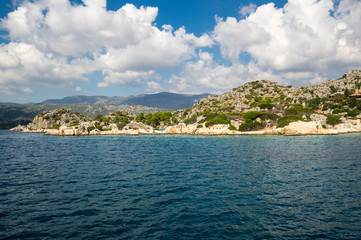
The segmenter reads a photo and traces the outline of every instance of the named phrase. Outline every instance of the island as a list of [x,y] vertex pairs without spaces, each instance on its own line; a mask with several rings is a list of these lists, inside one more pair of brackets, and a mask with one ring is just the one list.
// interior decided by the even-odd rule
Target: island
[[56,109],[38,114],[28,126],[17,126],[10,131],[37,132],[43,132],[48,135],[70,136],[103,135],[173,134],[216,135],[261,135],[266,134],[293,135],[336,134],[361,132],[361,70],[351,70],[338,79],[329,80],[318,85],[305,87],[285,86],[266,80],[256,80],[235,88],[219,96],[211,95],[202,99],[189,108],[181,110],[140,114],[136,115],[121,111],[111,113],[104,116],[99,114],[94,118],[90,118],[81,114],[65,108]]

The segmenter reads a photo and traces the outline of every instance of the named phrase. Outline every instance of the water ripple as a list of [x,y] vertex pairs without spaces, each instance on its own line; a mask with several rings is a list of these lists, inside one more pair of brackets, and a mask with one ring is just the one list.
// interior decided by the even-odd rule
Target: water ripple
[[0,148],[3,153],[0,158],[0,239],[55,239],[59,238],[80,239],[361,239],[361,174],[361,134],[333,136],[284,137],[274,136],[247,136],[213,137],[183,136],[135,136],[58,137],[0,131]]

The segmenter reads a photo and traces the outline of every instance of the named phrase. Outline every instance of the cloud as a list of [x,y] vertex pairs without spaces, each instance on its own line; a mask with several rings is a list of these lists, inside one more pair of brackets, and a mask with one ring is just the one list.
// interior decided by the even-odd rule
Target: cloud
[[331,0],[290,0],[283,8],[277,9],[272,2],[259,7],[246,18],[238,21],[234,18],[218,19],[213,35],[214,39],[219,43],[223,57],[233,61],[237,60],[242,52],[250,54],[254,62],[263,68],[281,72],[317,72],[329,74],[334,72],[334,66],[338,65],[338,71],[346,71],[350,68],[361,66],[361,35],[359,28],[361,21],[359,14],[361,10],[361,1],[347,0],[341,1],[336,10]]
[[149,81],[151,82],[147,82],[147,87],[146,91],[151,92],[159,92],[164,91],[164,88],[158,83],[154,81]]
[[130,85],[136,83],[138,83],[145,79],[148,79],[153,77],[156,78],[157,74],[152,70],[146,72],[128,71],[122,72],[106,71],[106,77],[105,77],[103,82],[98,83],[98,87],[106,87],[110,85],[111,84],[122,84],[120,85],[126,84]]
[[82,92],[83,91],[81,87],[78,86],[73,90],[77,92]]
[[169,83],[170,83],[172,92],[191,93],[200,93],[208,90],[213,92],[222,93],[222,92],[243,84],[249,81],[253,81],[257,79],[266,79],[279,82],[283,80],[279,76],[275,75],[270,71],[264,71],[252,62],[246,65],[241,64],[236,62],[229,66],[219,64],[213,59],[213,55],[207,52],[200,52],[198,60],[193,62],[187,62],[180,76],[174,75],[170,78]]
[[241,16],[246,16],[254,12],[255,12],[255,11],[257,7],[255,4],[251,3],[247,6],[245,6],[241,7],[239,12]]
[[45,87],[70,87],[74,82],[87,80],[84,76],[96,71],[102,71],[105,79],[97,85],[103,87],[112,84],[136,84],[158,75],[156,71],[164,68],[173,67],[191,58],[198,47],[210,46],[214,43],[209,36],[205,34],[199,37],[186,33],[184,27],[176,30],[167,25],[160,29],[155,26],[154,22],[158,14],[158,9],[154,7],[143,7],[137,8],[130,3],[115,11],[106,10],[106,0],[83,0],[84,4],[72,5],[69,0],[39,0],[34,2],[26,1],[17,5],[17,9],[9,13],[7,17],[1,20],[1,28],[7,30],[10,42],[0,46],[0,87],[10,86],[12,92],[18,89],[34,86]]
[[72,62],[68,63],[66,57],[56,57],[51,54],[46,54],[40,51],[31,44],[10,42],[9,44],[1,45],[0,48],[0,91],[7,94],[26,93],[30,93],[30,89],[35,86],[50,87],[70,87],[73,81],[85,81],[83,74],[87,72],[83,68],[83,64]]
[[[114,12],[106,9],[106,0],[83,0],[83,4],[73,4],[68,0],[35,0],[16,2],[16,10],[10,12],[6,18],[1,19],[0,28],[8,32],[7,43],[0,44],[0,92],[8,94],[20,94],[31,92],[37,88],[73,87],[76,82],[89,80],[85,77],[95,72],[102,72],[104,78],[98,82],[98,87],[106,87],[112,85],[140,85],[146,82],[148,91],[162,91],[166,88],[160,84],[161,77],[159,73],[168,73],[178,67],[182,67],[180,74],[173,74],[168,81],[171,90],[177,92],[218,92],[230,89],[251,80],[266,79],[282,83],[299,85],[314,84],[332,77],[339,76],[351,69],[361,69],[361,31],[359,31],[361,6],[360,0],[343,0],[334,4],[332,0],[289,0],[282,8],[278,8],[272,3],[256,6],[252,4],[239,8],[240,20],[234,17],[216,18],[214,30],[210,33],[198,37],[191,33],[187,33],[185,28],[174,29],[171,25],[157,27],[155,21],[158,14],[158,7],[136,7],[129,3]],[[243,55],[250,56],[245,61]],[[217,54],[219,48],[221,56]]]
[[239,62],[233,62],[229,65],[220,64],[215,61],[213,55],[207,52],[200,52],[196,61],[187,62],[182,73],[179,75],[174,75],[169,79],[170,89],[171,92],[186,93],[200,93],[209,92],[221,94],[226,91],[250,81],[261,80],[268,80],[276,82],[280,84],[287,85],[291,84],[301,86],[320,83],[327,80],[327,77],[323,74],[312,72],[286,72],[284,73],[262,68],[256,63],[251,61],[246,64],[242,64]]

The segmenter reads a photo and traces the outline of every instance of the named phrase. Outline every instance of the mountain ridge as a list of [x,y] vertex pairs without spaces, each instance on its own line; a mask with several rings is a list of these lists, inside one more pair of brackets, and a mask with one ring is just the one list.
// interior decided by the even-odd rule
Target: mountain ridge
[[48,99],[34,105],[51,104],[94,104],[117,105],[139,105],[148,107],[152,107],[168,109],[173,110],[186,108],[191,106],[198,101],[203,98],[210,95],[206,93],[202,94],[180,94],[168,92],[159,92],[161,93],[147,94],[142,94],[134,96],[132,95],[124,97],[120,96],[114,96],[110,97],[106,96],[97,96],[77,95],[65,97],[61,99]]

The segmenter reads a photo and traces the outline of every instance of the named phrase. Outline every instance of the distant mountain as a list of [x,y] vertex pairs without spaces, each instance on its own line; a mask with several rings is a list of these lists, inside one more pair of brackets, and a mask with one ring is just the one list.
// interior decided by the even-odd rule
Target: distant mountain
[[37,105],[48,104],[96,104],[119,105],[139,105],[173,110],[180,109],[188,108],[192,106],[203,98],[204,98],[210,95],[208,94],[191,95],[187,94],[180,94],[165,92],[160,93],[139,95],[135,96],[121,97],[93,96],[85,96],[83,95],[66,97],[62,99],[49,99],[37,104]]
[[110,97],[102,96],[91,96],[80,95],[76,96],[73,96],[67,97],[60,99],[49,99],[37,104],[37,105],[48,104],[94,104],[100,101],[106,100],[106,99]]
[[141,95],[133,97],[126,99],[124,103],[130,105],[141,105],[149,107],[154,107],[170,109],[172,110],[188,108],[192,106],[203,98],[209,96],[209,94],[191,95],[182,94],[178,94],[166,92],[163,92],[155,94]]

